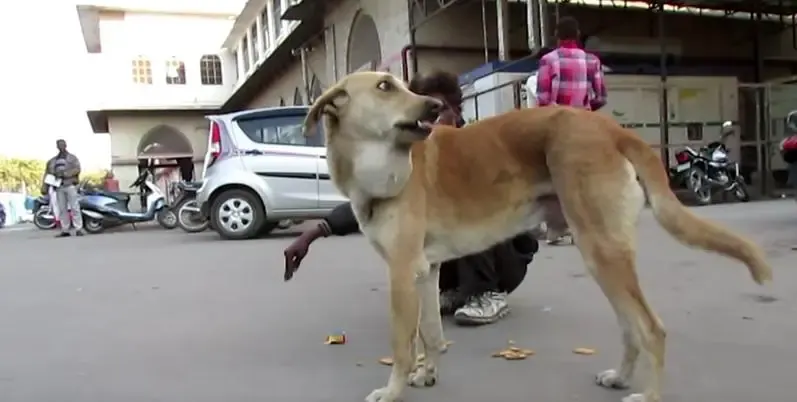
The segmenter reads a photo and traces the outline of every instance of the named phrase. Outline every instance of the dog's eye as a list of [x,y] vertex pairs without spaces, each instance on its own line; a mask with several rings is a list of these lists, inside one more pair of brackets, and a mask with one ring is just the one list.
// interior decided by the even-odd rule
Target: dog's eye
[[377,86],[378,89],[386,92],[391,90],[394,88],[393,84],[388,81],[381,81]]

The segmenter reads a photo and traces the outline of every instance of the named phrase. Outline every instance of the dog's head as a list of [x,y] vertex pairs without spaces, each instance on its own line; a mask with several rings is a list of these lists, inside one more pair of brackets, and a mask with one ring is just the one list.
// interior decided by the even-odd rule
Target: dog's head
[[358,72],[346,76],[320,96],[313,104],[305,121],[305,128],[309,133],[325,116],[328,120],[328,136],[341,135],[350,137],[355,140],[366,140],[392,142],[396,144],[406,144],[427,138],[431,131],[432,125],[444,105],[437,99],[412,93],[402,81],[389,73],[377,72]]

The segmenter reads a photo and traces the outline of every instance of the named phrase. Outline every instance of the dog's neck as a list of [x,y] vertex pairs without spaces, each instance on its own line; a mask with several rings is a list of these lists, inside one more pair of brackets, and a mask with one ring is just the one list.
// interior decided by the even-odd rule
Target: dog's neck
[[328,148],[328,160],[330,164],[330,171],[339,190],[351,199],[356,192],[359,198],[376,198],[381,199],[394,197],[400,194],[408,181],[412,171],[412,167],[409,149],[402,149],[390,143],[379,141],[352,141],[342,140],[348,142],[347,146],[336,146],[332,143]]

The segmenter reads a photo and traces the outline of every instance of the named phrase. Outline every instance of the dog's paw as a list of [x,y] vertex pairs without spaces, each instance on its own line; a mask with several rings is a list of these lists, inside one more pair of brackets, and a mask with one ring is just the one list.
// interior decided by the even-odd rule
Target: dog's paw
[[645,394],[638,393],[634,393],[622,398],[622,402],[649,402],[645,396],[643,395]]
[[431,387],[437,384],[437,370],[433,366],[429,366],[421,364],[421,365],[416,366],[415,370],[411,373],[408,378],[408,385],[415,387]]
[[[596,384],[606,388],[617,389],[624,389],[628,388],[628,384],[626,379],[622,378],[616,370],[611,369],[603,371],[597,374],[595,378]],[[623,402],[637,402],[634,400],[630,400],[626,401],[624,398]],[[644,399],[640,401],[640,402],[644,402]]]
[[391,392],[391,390],[387,387],[383,387],[385,388],[380,388],[373,391],[365,398],[365,402],[395,402],[399,400],[395,392]]

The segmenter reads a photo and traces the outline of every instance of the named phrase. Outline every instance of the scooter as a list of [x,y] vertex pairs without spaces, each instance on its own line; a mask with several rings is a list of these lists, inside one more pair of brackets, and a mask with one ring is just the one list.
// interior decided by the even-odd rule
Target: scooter
[[130,224],[135,228],[135,224],[155,220],[162,226],[166,228],[171,228],[173,215],[166,205],[165,196],[157,186],[151,181],[149,172],[143,172],[130,186],[130,188],[137,188],[143,185],[146,189],[146,204],[143,211],[135,212],[129,210],[129,204],[131,197],[131,193],[99,191],[85,194],[80,201],[81,210],[83,215],[84,228],[88,233],[97,234],[102,232],[109,227]]

